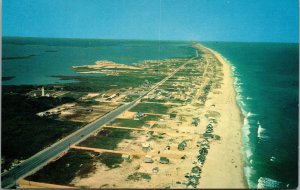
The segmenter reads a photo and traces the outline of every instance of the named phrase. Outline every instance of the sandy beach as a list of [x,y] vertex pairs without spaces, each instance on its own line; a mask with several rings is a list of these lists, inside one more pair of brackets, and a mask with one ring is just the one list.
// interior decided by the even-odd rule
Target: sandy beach
[[241,113],[236,101],[236,93],[234,87],[231,68],[228,62],[218,53],[210,49],[209,49],[222,64],[224,76],[223,84],[220,90],[221,94],[210,94],[210,98],[207,102],[207,105],[215,105],[214,109],[219,112],[221,116],[219,122],[220,123],[214,132],[222,137],[220,142],[212,144],[206,162],[203,167],[202,177],[199,188],[245,188],[247,187],[244,181],[243,168],[242,141],[242,122]]

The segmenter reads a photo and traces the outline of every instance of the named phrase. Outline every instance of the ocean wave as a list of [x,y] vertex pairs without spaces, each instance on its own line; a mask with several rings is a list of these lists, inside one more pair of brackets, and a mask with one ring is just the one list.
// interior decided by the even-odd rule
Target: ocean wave
[[258,120],[257,125],[258,125],[257,136],[259,139],[265,139],[269,138],[267,134],[267,133],[266,129],[262,128],[261,124],[260,124]]
[[250,166],[246,166],[245,168],[244,166],[244,174],[246,177],[247,182],[250,188],[256,188],[256,183],[254,183],[250,180],[251,178],[251,176],[255,175],[256,171],[252,168]]
[[257,115],[250,111],[250,107],[247,106],[248,100],[252,99],[251,97],[247,96],[245,96],[245,92],[243,91],[243,87],[244,83],[241,79],[241,74],[236,70],[238,69],[234,66],[231,67],[232,70],[234,82],[234,86],[236,93],[236,99],[237,103],[240,108],[241,111],[244,116],[243,126],[242,129],[243,149],[243,153],[246,164],[244,168],[244,174],[246,178],[248,184],[250,188],[256,188],[257,184],[256,178],[255,180],[253,180],[253,176],[257,175],[256,174],[255,168],[252,166],[253,160],[254,149],[253,148],[250,141],[251,131],[250,129],[256,126],[251,126],[252,124],[252,117]]
[[274,156],[273,155],[270,159],[271,162],[278,162],[278,159]]
[[246,155],[247,159],[250,159],[252,157],[253,153],[251,150],[252,149],[246,149]]
[[278,181],[275,180],[270,178],[264,177],[260,177],[258,180],[257,188],[260,189],[275,189],[288,188],[289,186],[289,184],[286,184],[282,182]]

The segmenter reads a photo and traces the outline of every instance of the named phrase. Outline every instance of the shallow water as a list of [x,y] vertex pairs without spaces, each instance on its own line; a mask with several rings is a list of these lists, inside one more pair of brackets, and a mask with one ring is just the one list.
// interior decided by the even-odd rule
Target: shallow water
[[56,78],[50,77],[48,76],[59,75],[89,75],[87,74],[78,74],[73,71],[71,67],[75,65],[84,65],[93,64],[98,60],[108,60],[125,64],[132,64],[149,59],[156,59],[154,60],[177,57],[188,57],[195,56],[195,51],[191,46],[191,42],[170,42],[166,41],[162,42],[154,41],[119,40],[106,40],[84,39],[63,39],[19,38],[4,37],[2,54],[3,54],[2,71],[2,76],[15,76],[15,78],[3,82],[4,85],[14,84],[18,85],[25,84],[49,84],[63,82]]

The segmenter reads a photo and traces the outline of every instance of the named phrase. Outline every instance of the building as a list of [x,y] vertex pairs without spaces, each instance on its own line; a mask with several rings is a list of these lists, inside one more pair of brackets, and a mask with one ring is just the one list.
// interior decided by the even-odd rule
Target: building
[[131,157],[129,156],[131,155],[123,154],[122,155],[122,159],[125,160],[130,160]]
[[154,173],[158,173],[159,171],[159,169],[160,168],[156,167],[152,169],[153,174]]
[[201,171],[201,168],[198,166],[194,166],[192,169],[191,173],[194,175],[200,175]]
[[147,163],[153,163],[154,162],[152,158],[152,156],[148,155],[146,155],[144,159],[144,162]]
[[145,153],[146,152],[150,151],[151,147],[149,143],[142,143],[142,149]]
[[45,94],[44,87],[42,85],[41,91],[41,95],[42,97],[46,95]]
[[204,155],[208,154],[208,150],[206,148],[202,148],[199,150],[199,154],[204,154]]
[[169,164],[170,161],[169,160],[167,157],[160,157],[159,163],[160,162],[162,164]]
[[205,138],[213,138],[213,135],[209,133],[204,133],[203,136]]
[[201,121],[200,120],[199,118],[193,118],[192,121],[192,125],[196,126],[195,127],[199,125],[197,124]]
[[175,119],[177,115],[175,114],[177,113],[171,113],[170,115],[170,119]]
[[134,117],[134,120],[140,120],[143,116],[144,118],[145,114],[141,112],[137,112]]
[[178,143],[178,150],[182,151],[186,148],[187,144],[186,141],[182,141],[179,145]]

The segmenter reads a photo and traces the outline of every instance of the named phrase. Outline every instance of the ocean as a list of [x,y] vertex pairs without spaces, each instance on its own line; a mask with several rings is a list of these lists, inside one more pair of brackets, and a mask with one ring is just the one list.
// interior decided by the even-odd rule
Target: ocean
[[195,51],[191,46],[191,42],[182,42],[166,41],[162,42],[154,41],[120,40],[81,39],[68,39],[34,38],[2,37],[2,76],[7,77],[15,77],[10,80],[3,81],[2,85],[19,85],[26,84],[31,85],[50,84],[66,82],[50,76],[64,75],[68,76],[81,75],[89,75],[87,74],[78,74],[73,71],[71,67],[79,65],[88,65],[93,64],[99,60],[108,60],[125,64],[134,64],[147,59],[162,59],[178,57],[190,57],[195,56]]
[[244,115],[243,132],[243,150],[246,163],[244,172],[250,188],[296,188],[298,185],[298,126],[299,82],[299,48],[298,44],[279,43],[226,43],[211,42],[203,44],[219,53],[228,60],[232,67],[237,95],[237,101]]
[[[245,162],[245,175],[250,188],[294,188],[298,186],[298,118],[299,74],[299,44],[273,43],[243,43],[207,42],[202,44],[217,51],[228,60],[232,67],[237,95],[237,101],[245,118],[243,124],[243,151]],[[98,60],[109,60],[125,64],[134,64],[147,59],[161,59],[179,57],[190,57],[195,56],[195,51],[191,46],[192,42],[171,42],[120,40],[46,39],[28,38],[4,38],[2,54],[3,58],[2,67],[2,76],[15,76],[12,80],[2,81],[2,85],[43,84],[52,84],[66,82],[49,76],[58,75],[84,75],[75,73],[70,66],[93,64]]]

